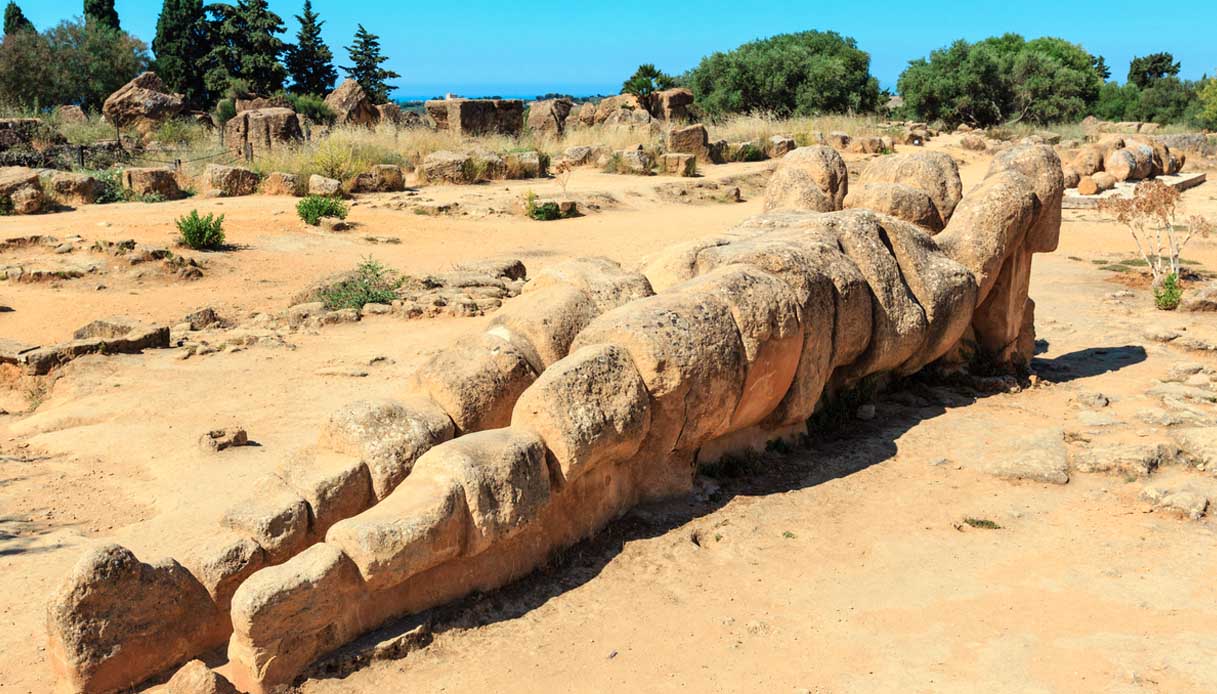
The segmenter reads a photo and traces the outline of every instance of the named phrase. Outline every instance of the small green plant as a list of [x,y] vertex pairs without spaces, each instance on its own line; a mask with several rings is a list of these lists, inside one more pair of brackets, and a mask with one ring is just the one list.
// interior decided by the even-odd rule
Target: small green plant
[[797,535],[791,531],[787,530],[782,533],[783,538],[788,539],[793,539],[797,538]]
[[219,100],[215,108],[214,115],[215,119],[220,127],[223,127],[226,123],[237,115],[234,98],[224,98]]
[[1178,308],[1182,297],[1182,291],[1177,273],[1169,273],[1162,281],[1160,285],[1154,287],[1153,292],[1155,304],[1159,310],[1172,311]]
[[10,196],[0,196],[0,216],[8,216],[13,214],[14,210],[13,203]]
[[225,240],[223,229],[224,214],[216,218],[212,213],[202,217],[197,210],[192,210],[189,214],[176,220],[181,243],[195,250],[212,250],[222,248]]
[[759,147],[750,142],[743,144],[736,153],[735,160],[738,162],[753,162],[764,161],[767,157],[764,151]]
[[969,526],[974,528],[992,530],[1002,529],[1002,526],[991,520],[968,517],[963,520]]
[[530,191],[526,194],[525,211],[526,216],[538,221],[551,221],[561,219],[563,215],[557,202],[550,202],[538,203],[534,192]]
[[354,272],[338,282],[322,289],[318,293],[318,299],[323,302],[328,310],[337,310],[350,308],[361,309],[368,303],[388,304],[397,299],[397,291],[405,281],[394,272],[370,257],[360,263]]
[[323,98],[315,95],[299,95],[288,93],[279,94],[290,104],[293,110],[309,119],[313,123],[328,125],[333,125],[336,119],[336,114],[325,102]]
[[121,202],[127,200],[127,192],[123,187],[121,181],[121,170],[116,168],[110,168],[101,170],[83,171],[102,185],[95,204],[105,204]]
[[345,220],[348,210],[347,206],[340,200],[331,197],[311,195],[300,200],[297,206],[298,216],[309,225],[317,226],[321,217],[333,217]]

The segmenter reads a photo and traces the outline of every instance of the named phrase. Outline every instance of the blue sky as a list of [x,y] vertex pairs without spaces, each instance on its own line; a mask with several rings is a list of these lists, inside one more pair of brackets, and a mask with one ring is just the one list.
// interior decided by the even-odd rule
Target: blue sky
[[[402,74],[397,95],[431,95],[450,91],[470,95],[494,93],[521,96],[550,91],[584,94],[614,92],[639,63],[652,62],[667,72],[679,73],[695,65],[703,55],[767,35],[809,29],[834,30],[854,38],[872,57],[872,70],[883,86],[892,88],[908,61],[959,38],[974,40],[1010,31],[1033,37],[1053,34],[1081,44],[1091,52],[1105,56],[1115,78],[1124,79],[1131,56],[1163,50],[1174,52],[1187,79],[1214,73],[1217,66],[1217,0],[1187,0],[1153,3],[1113,0],[1097,3],[1072,0],[1005,2],[924,0],[920,2],[747,2],[716,0],[677,3],[652,0],[571,0],[420,2],[405,0],[314,0],[314,7],[327,22],[323,34],[341,63],[357,22],[380,35],[391,68]],[[116,0],[123,27],[150,43],[162,0]],[[81,12],[81,0],[16,0],[39,29]],[[294,18],[304,0],[270,0],[271,8],[285,18],[290,39],[298,26]]]

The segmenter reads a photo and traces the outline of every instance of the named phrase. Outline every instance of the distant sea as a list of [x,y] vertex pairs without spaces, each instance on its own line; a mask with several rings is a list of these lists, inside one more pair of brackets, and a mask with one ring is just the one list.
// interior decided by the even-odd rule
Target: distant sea
[[435,99],[441,99],[449,92],[465,98],[485,98],[520,99],[526,101],[532,101],[545,94],[562,94],[580,98],[587,98],[611,95],[620,93],[610,85],[599,89],[584,87],[573,89],[538,87],[526,91],[518,85],[498,90],[491,88],[463,89],[457,88],[425,94],[410,94],[394,93],[391,98],[397,103],[420,102]]

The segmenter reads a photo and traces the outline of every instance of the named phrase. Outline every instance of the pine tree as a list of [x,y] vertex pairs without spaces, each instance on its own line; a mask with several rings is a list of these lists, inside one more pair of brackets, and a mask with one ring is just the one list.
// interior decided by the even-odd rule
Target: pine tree
[[115,6],[114,0],[84,0],[84,15],[87,20],[92,20],[116,30],[120,28],[119,19]]
[[164,0],[152,46],[156,57],[154,68],[159,76],[172,91],[182,94],[188,103],[197,108],[207,108],[213,100],[206,86],[200,66],[210,49],[211,32],[208,25],[202,0]]
[[295,17],[300,24],[296,44],[286,48],[285,64],[292,79],[291,91],[298,94],[308,94],[323,96],[331,90],[337,78],[337,73],[332,63],[333,54],[321,38],[321,28],[324,23],[312,9],[311,0],[305,0],[302,14]]
[[10,35],[22,30],[34,30],[34,26],[24,14],[19,6],[12,0],[10,0],[4,12],[4,31],[5,35]]
[[277,35],[285,30],[282,18],[270,11],[266,0],[238,0],[236,5],[213,5],[208,8],[216,15],[213,25],[211,48],[205,61],[208,69],[204,78],[208,89],[217,94],[239,87],[254,94],[269,95],[282,89],[287,70],[279,59],[286,46]]
[[385,81],[401,77],[398,73],[380,67],[388,59],[381,52],[378,36],[367,31],[362,24],[359,24],[353,45],[346,48],[353,66],[340,68],[351,78],[357,81],[375,104],[387,103],[390,88]]

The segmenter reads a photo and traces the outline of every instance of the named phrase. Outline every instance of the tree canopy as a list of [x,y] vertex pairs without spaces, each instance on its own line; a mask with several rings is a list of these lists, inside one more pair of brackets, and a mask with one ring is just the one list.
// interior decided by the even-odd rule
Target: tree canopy
[[219,4],[208,7],[215,17],[212,24],[211,48],[205,61],[209,68],[205,77],[206,86],[213,94],[220,94],[235,88],[261,95],[269,95],[282,89],[287,71],[280,59],[286,47],[278,35],[285,30],[283,20],[270,10],[266,0],[238,0],[235,5]]
[[388,101],[388,95],[391,89],[386,81],[400,77],[398,73],[383,68],[382,65],[388,58],[382,55],[378,36],[367,31],[362,24],[359,24],[352,45],[346,48],[352,65],[342,67],[343,71],[351,78],[357,81],[375,104],[382,104]]
[[168,88],[183,95],[187,102],[197,108],[208,108],[213,98],[207,87],[201,67],[208,54],[211,34],[202,0],[164,0],[152,46],[155,57],[154,68]]
[[285,58],[286,67],[292,79],[291,92],[302,95],[309,94],[323,96],[331,90],[337,78],[337,72],[334,67],[332,53],[321,37],[321,28],[324,23],[312,8],[311,0],[305,0],[301,16],[297,14],[296,19],[300,25],[296,44],[287,47]]
[[645,101],[655,92],[670,88],[676,85],[675,79],[661,71],[652,64],[642,64],[632,76],[623,83],[622,93],[634,95]]
[[146,45],[134,37],[98,22],[77,19],[63,22],[44,33],[21,31],[6,36],[0,47],[0,102],[32,108],[41,108],[63,104],[74,104],[91,109],[99,109],[106,97],[148,67],[149,62]]
[[802,33],[785,34],[747,43],[731,51],[715,53],[705,58],[683,78],[702,108],[709,114],[762,111],[781,116],[874,111],[879,103],[878,81],[869,73],[870,55],[859,49],[854,39],[832,32],[807,31]]
[[1036,123],[1047,123],[1081,118],[1097,98],[1102,84],[1100,69],[1106,66],[1078,45],[1059,38],[1045,37],[1027,41],[1017,34],[1007,34],[974,43],[959,40],[947,47],[933,51],[928,59],[913,60],[898,80],[898,90],[908,107],[925,120],[941,120],[950,125],[965,123],[975,126],[986,126],[1004,122],[1025,120]]
[[4,19],[4,32],[6,36],[20,31],[29,30],[34,30],[34,26],[24,14],[20,7],[12,0],[10,0],[5,8]]
[[1140,57],[1135,57],[1131,60],[1127,80],[1142,89],[1151,86],[1155,81],[1171,77],[1177,76],[1181,68],[1180,63],[1175,61],[1173,55],[1167,52],[1160,52]]
[[83,10],[85,19],[94,21],[116,30],[120,29],[119,18],[115,6],[115,0],[84,0]]

